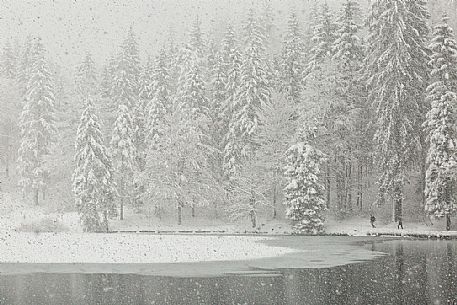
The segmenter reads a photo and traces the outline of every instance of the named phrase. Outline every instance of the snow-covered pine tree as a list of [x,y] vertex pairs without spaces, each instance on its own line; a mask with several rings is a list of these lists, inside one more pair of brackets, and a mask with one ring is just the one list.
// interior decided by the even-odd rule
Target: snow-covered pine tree
[[16,80],[18,72],[18,58],[16,53],[15,55],[15,51],[10,41],[8,40],[5,44],[1,58],[0,67],[1,65],[1,72],[3,76],[7,78],[12,80]]
[[395,207],[394,217],[395,221],[402,216],[403,188],[408,167],[412,164],[413,158],[418,156],[421,145],[421,128],[424,104],[423,98],[427,72],[425,65],[428,57],[425,42],[427,31],[426,23],[428,15],[423,1],[396,0],[378,0],[373,5],[370,20],[370,32],[365,67],[367,83],[369,90],[369,99],[376,114],[376,127],[374,140],[377,163],[380,170],[381,177],[379,181],[379,202],[383,201],[387,193],[392,195]]
[[271,98],[271,93],[268,81],[264,56],[263,35],[251,9],[244,27],[245,35],[245,49],[242,61],[239,86],[237,87],[232,107],[232,115],[226,140],[224,151],[224,171],[227,177],[233,176],[242,163],[243,159],[249,158],[255,148],[253,137],[260,122],[259,113],[264,105],[269,103]]
[[321,152],[305,141],[300,141],[290,147],[287,151],[287,163],[284,174],[287,180],[287,184],[284,189],[285,199],[284,203],[287,207],[286,216],[294,222],[293,228],[296,233],[309,233],[316,234],[321,233],[324,229],[324,218],[323,213],[326,209],[324,193],[325,189],[320,180],[320,167],[324,160],[324,156]]
[[203,34],[201,28],[201,21],[199,17],[198,16],[192,24],[191,29],[189,35],[189,45],[190,49],[198,59],[199,60],[203,60],[204,55],[205,51],[205,43],[203,38]]
[[77,66],[76,73],[76,89],[79,96],[84,97],[88,95],[94,97],[98,93],[97,82],[97,73],[95,63],[92,58],[92,55],[88,52],[87,52],[81,64]]
[[311,40],[313,45],[312,49],[310,51],[310,58],[304,73],[305,79],[313,77],[316,71],[320,70],[322,65],[325,60],[331,57],[332,53],[332,47],[336,38],[336,24],[334,23],[333,16],[327,3],[324,3],[321,7],[316,24],[314,28],[314,34]]
[[172,102],[170,82],[169,68],[167,62],[167,54],[165,49],[162,49],[155,61],[154,68],[152,72],[153,88],[151,100],[147,111],[148,115],[147,135],[149,146],[154,147],[160,139],[161,135],[161,129],[163,126],[163,122],[165,114],[171,111]]
[[189,62],[187,63],[187,67],[182,69],[183,74],[180,78],[180,89],[176,98],[176,100],[179,106],[185,108],[194,115],[208,115],[209,103],[206,94],[205,85],[202,76],[202,68],[199,59],[191,52],[188,57]]
[[431,108],[427,115],[424,125],[429,146],[427,156],[427,164],[425,193],[426,199],[425,211],[439,217],[445,216],[447,220],[446,229],[450,230],[451,216],[457,209],[457,202],[452,190],[455,183],[457,170],[457,129],[456,124],[457,90],[457,45],[452,28],[448,25],[448,17],[444,16],[442,22],[435,26],[431,43],[429,47],[432,52],[430,62],[432,83],[427,89],[427,99],[431,104]]
[[[363,88],[360,84],[358,73],[363,59],[363,48],[358,34],[360,27],[357,22],[360,18],[360,9],[357,1],[351,0],[346,0],[342,7],[337,23],[336,39],[332,47],[334,64],[336,64],[334,93],[335,97],[325,118],[331,122],[332,129],[328,132],[334,136],[331,142],[334,163],[332,167],[335,173],[337,199],[336,204],[338,216],[343,217],[353,209],[352,197],[352,169],[356,156],[360,156],[363,150],[357,144],[361,142],[355,135],[360,136],[364,134],[357,134],[356,126],[365,114],[360,111],[363,107],[362,102],[365,98]],[[365,124],[362,128],[366,128]]]
[[87,96],[85,102],[85,108],[81,116],[75,144],[75,168],[73,176],[73,191],[76,198],[76,204],[84,230],[90,232],[102,230],[108,231],[108,217],[116,213],[115,199],[114,170],[111,159],[103,142],[104,142],[100,127],[99,120],[95,112],[92,97]]
[[134,172],[136,164],[136,150],[133,139],[134,131],[134,124],[127,105],[119,105],[118,110],[117,118],[115,122],[110,145],[111,147],[113,161],[116,174],[115,176],[118,188],[117,191],[120,198],[120,219],[123,220],[124,212],[124,204],[131,201],[132,192],[131,187],[132,176]]
[[56,130],[55,127],[54,106],[55,102],[53,84],[53,80],[47,66],[45,50],[40,38],[36,38],[34,42],[31,50],[29,74],[29,79],[26,86],[23,108],[20,118],[20,122],[21,136],[18,161],[18,167],[20,176],[19,183],[24,192],[31,189],[33,192],[34,203],[38,206],[38,197],[39,191],[44,189],[46,181],[45,177],[49,176],[44,157],[50,153],[50,147],[53,141]]
[[354,73],[358,71],[360,68],[363,57],[363,48],[361,39],[358,35],[361,28],[361,25],[357,23],[360,18],[360,7],[358,1],[352,0],[346,0],[342,7],[341,13],[337,22],[337,27],[336,38],[332,47],[333,55],[333,59],[338,61],[339,69],[350,75],[346,76],[354,79]]
[[27,89],[26,89],[28,82],[30,78],[30,71],[32,64],[32,51],[34,44],[34,38],[29,35],[26,39],[22,48],[22,52],[20,54],[19,65],[19,69],[17,72],[17,76],[18,82],[21,86],[22,94],[25,95]]
[[139,57],[139,49],[135,34],[132,25],[129,29],[126,39],[122,43],[120,52],[117,57],[114,72],[114,78],[110,94],[113,104],[115,110],[121,105],[125,105],[130,112],[130,116],[132,120],[133,128],[132,138],[136,151],[135,155],[137,159],[136,166],[140,171],[144,161],[145,137],[145,120],[144,116],[145,114],[144,103],[139,103],[140,87],[140,77],[141,69]]
[[235,34],[233,26],[229,25],[225,34],[222,44],[221,54],[223,62],[223,68],[225,71],[225,92],[226,98],[223,104],[223,116],[226,121],[224,125],[228,125],[231,119],[235,102],[236,91],[240,82],[240,78],[242,61],[242,57]]
[[280,70],[280,92],[284,93],[287,99],[296,103],[300,102],[303,86],[304,58],[305,49],[302,31],[296,14],[292,13],[289,18],[287,32],[284,39],[283,46]]

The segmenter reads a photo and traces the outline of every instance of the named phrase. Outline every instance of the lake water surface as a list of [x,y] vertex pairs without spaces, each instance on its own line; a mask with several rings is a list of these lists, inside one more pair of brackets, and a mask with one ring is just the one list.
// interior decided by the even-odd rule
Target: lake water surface
[[[212,305],[235,304],[327,304],[331,305],[344,304],[457,304],[457,241],[411,241],[405,240],[367,241],[352,248],[346,248],[337,241],[352,239],[343,237],[336,239],[313,237],[312,248],[322,240],[323,252],[313,252],[312,258],[305,262],[296,257],[284,257],[279,259],[250,262],[199,264],[176,269],[176,265],[153,269],[159,273],[131,267],[134,274],[130,274],[123,269],[121,273],[91,273],[89,268],[78,266],[54,266],[48,269],[41,267],[28,269],[28,266],[0,266],[0,304],[40,305],[101,304],[205,304]],[[278,238],[273,243],[281,244],[300,243],[299,249],[307,249],[307,242],[310,238]],[[389,255],[376,255],[370,260],[363,259],[358,251],[384,252]],[[341,263],[340,258],[347,260],[346,264]]]

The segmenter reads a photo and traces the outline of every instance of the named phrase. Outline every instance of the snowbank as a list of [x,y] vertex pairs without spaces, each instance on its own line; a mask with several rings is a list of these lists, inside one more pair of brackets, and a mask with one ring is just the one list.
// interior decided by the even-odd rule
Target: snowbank
[[267,245],[259,242],[269,239],[265,237],[231,236],[192,236],[170,235],[111,234],[55,233],[30,233],[2,232],[0,236],[0,263],[170,263],[239,260],[247,260],[265,257],[276,257],[297,251],[286,247],[279,247]]

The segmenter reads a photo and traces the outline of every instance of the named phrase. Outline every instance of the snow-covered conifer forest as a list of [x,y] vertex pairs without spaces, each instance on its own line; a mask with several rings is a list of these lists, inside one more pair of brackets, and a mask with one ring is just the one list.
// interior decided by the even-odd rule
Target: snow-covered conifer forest
[[400,220],[405,224],[441,221],[440,230],[456,228],[452,219],[457,210],[457,47],[454,30],[457,26],[457,3],[450,0],[357,0],[165,1],[83,1],[60,1],[1,3],[6,12],[0,21],[2,50],[0,56],[0,226],[23,230],[80,230],[88,232],[125,229],[180,228],[224,230],[230,226],[244,230],[278,232],[279,228],[289,232],[319,234],[342,223],[368,222],[372,214],[380,225]]

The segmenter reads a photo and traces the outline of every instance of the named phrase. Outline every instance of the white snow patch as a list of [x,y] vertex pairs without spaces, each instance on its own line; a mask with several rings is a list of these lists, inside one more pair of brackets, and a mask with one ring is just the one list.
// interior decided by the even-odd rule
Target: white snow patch
[[235,236],[204,236],[156,235],[124,234],[56,233],[19,233],[7,231],[0,233],[0,263],[7,263],[180,263],[213,261],[246,260],[268,257],[276,257],[298,251],[290,248],[269,246],[259,242],[268,239],[267,237]]

